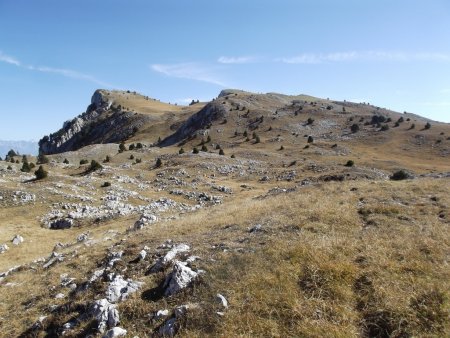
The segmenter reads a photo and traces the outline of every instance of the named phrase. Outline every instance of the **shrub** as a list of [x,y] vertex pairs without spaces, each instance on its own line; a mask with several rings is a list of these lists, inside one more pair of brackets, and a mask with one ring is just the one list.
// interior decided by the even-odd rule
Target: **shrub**
[[106,163],[110,162],[110,157],[108,154],[103,162]]
[[162,160],[159,158],[157,158],[155,165],[156,168],[158,168],[162,166]]
[[280,151],[283,150],[284,150],[284,146],[282,144],[279,149]]
[[381,126],[381,131],[385,131],[389,130],[389,125],[385,124]]
[[424,128],[425,130],[426,128],[426,130],[431,128],[431,124],[428,122],[427,122]]
[[44,169],[42,165],[40,165],[38,169],[38,170],[35,171],[36,180],[40,180],[46,178],[48,176],[48,172],[45,170]]
[[390,179],[393,180],[402,180],[410,178],[410,174],[409,174],[404,170],[400,170],[395,172],[394,172],[392,176],[390,176]]
[[139,143],[136,144],[136,148],[138,149],[142,149],[143,148],[143,144],[139,142]]
[[49,160],[45,155],[41,153],[40,155],[39,153],[37,160],[37,164],[45,164],[49,162]]
[[243,134],[243,137],[246,137],[247,139],[248,135],[247,130],[245,130]]
[[35,164],[31,162],[30,164],[29,162],[30,169],[33,169],[35,166]]
[[232,153],[231,158],[235,158],[235,155],[233,154]]
[[314,141],[312,136],[308,136],[307,143],[313,143],[313,141]]
[[119,145],[119,153],[121,153],[125,151],[126,151],[126,147],[124,143],[125,142],[121,142]]
[[260,143],[260,138],[257,134],[256,136],[255,140],[255,144]]
[[313,124],[314,120],[314,118],[313,120],[310,116],[307,121],[308,126],[309,125]]
[[358,132],[360,128],[358,124],[354,123],[356,124],[352,124],[351,128],[350,128],[352,133],[354,133]]
[[181,154],[183,154],[185,152],[183,148],[180,148],[178,153]]
[[348,160],[346,164],[344,165],[347,167],[353,167],[354,165],[354,161],[352,160]]
[[143,162],[142,161],[142,159],[140,158],[136,158],[136,162],[135,160],[136,164]]
[[88,160],[84,159],[83,159],[81,160],[80,161],[80,165],[83,165],[88,163]]
[[105,182],[100,186],[103,187],[110,187],[111,185],[111,183],[107,181]]
[[202,145],[201,150],[201,151],[206,152],[209,150],[207,148],[206,145]]
[[91,171],[95,171],[103,168],[101,164],[98,162],[94,160],[91,161],[91,162],[88,170]]
[[199,150],[195,147],[194,147],[192,152],[195,154],[198,154],[199,152]]
[[304,149],[308,149],[310,146],[309,145],[305,145],[304,148]]
[[135,149],[135,145],[133,142],[131,145],[130,143],[128,150],[134,150]]
[[12,170],[12,168],[9,164],[7,167],[7,170]]
[[69,162],[66,157],[63,162],[65,164],[69,164]]
[[28,162],[23,162],[23,164],[21,170],[23,172],[27,172],[27,173],[31,171],[31,170],[30,166]]
[[404,118],[402,117],[401,117],[396,121],[399,123],[403,123],[404,122]]
[[225,155],[224,151],[222,150],[224,149],[220,149],[219,151],[219,155]]
[[410,130],[415,129],[415,124],[414,123],[412,124],[411,125],[409,129]]

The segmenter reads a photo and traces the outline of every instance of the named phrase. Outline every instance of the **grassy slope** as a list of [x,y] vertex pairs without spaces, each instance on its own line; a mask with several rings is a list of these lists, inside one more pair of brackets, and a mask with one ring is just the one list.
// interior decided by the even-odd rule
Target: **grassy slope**
[[[226,124],[217,120],[210,129],[211,142],[206,145],[213,154],[178,155],[178,147],[159,148],[154,147],[117,154],[112,146],[92,146],[75,153],[50,156],[61,163],[65,155],[72,163],[68,166],[57,164],[49,165],[50,177],[42,182],[26,183],[10,174],[3,183],[3,191],[26,190],[36,194],[39,200],[32,205],[3,207],[0,217],[0,243],[8,242],[16,232],[22,234],[27,242],[0,256],[0,271],[48,255],[56,242],[71,242],[82,232],[89,230],[97,242],[94,246],[74,245],[65,250],[76,256],[50,270],[26,271],[9,276],[1,285],[0,322],[3,331],[13,336],[20,334],[42,314],[49,315],[48,307],[52,304],[70,303],[66,312],[51,314],[48,322],[61,325],[76,314],[76,306],[97,299],[92,290],[70,301],[54,299],[59,283],[59,275],[66,272],[80,280],[84,280],[103,258],[108,247],[126,250],[126,260],[132,260],[145,244],[153,250],[168,238],[192,245],[194,254],[201,256],[198,266],[208,272],[193,289],[169,299],[150,300],[141,292],[119,306],[123,325],[131,334],[147,335],[160,323],[148,323],[149,312],[189,302],[200,304],[200,309],[189,314],[182,328],[182,336],[312,336],[450,336],[448,259],[450,239],[448,232],[449,180],[421,178],[413,181],[393,182],[374,177],[352,181],[323,183],[303,188],[300,183],[304,179],[317,179],[321,176],[348,173],[355,175],[373,170],[387,174],[403,167],[418,174],[447,171],[450,166],[448,154],[450,129],[448,125],[433,123],[431,130],[421,130],[426,121],[417,117],[385,132],[361,124],[362,131],[349,137],[349,126],[360,118],[370,119],[374,108],[366,105],[346,108],[346,114],[337,103],[332,111],[319,109],[332,101],[301,97],[309,103],[298,115],[280,106],[280,99],[241,93],[223,100],[229,111]],[[128,234],[124,231],[133,224],[138,216],[130,216],[64,231],[50,231],[40,228],[38,219],[63,197],[45,189],[61,183],[78,187],[80,193],[99,199],[105,191],[99,188],[105,180],[117,184],[115,175],[128,175],[152,183],[160,172],[175,171],[185,168],[199,184],[198,191],[209,190],[212,183],[233,187],[234,194],[226,197],[223,205],[181,215],[175,213],[176,220],[159,222],[140,232]],[[179,107],[155,102],[157,111],[165,111],[160,123],[138,132],[130,142],[150,143],[173,132],[167,123],[182,120],[203,106]],[[102,160],[108,153],[113,158],[106,173],[94,175],[88,186],[78,175],[86,168],[77,166],[81,158]],[[128,268],[126,276],[145,282],[144,291],[152,289],[161,281],[162,275],[145,276],[146,262]],[[222,175],[212,168],[226,165],[238,165],[245,160],[259,161],[253,173]],[[128,93],[122,93],[120,104],[144,112],[155,113],[144,98],[126,99]],[[255,131],[262,140],[258,145],[242,136],[249,122],[263,115],[264,120]],[[141,196],[154,199],[164,196],[186,202],[182,199],[153,187],[139,192]],[[231,304],[223,318],[215,314],[220,308],[214,299],[216,293],[223,293]],[[257,199],[274,187],[297,188],[295,192]],[[291,182],[274,180],[277,176],[294,169],[298,176]],[[199,137],[182,146],[188,153],[201,142]],[[248,228],[258,223],[263,225],[263,232],[249,234]],[[118,235],[111,240],[104,240],[108,230],[118,230]],[[163,169],[151,169],[158,157],[163,158]],[[221,144],[227,156],[218,156],[214,144]],[[244,117],[237,105],[251,107],[248,116]],[[355,161],[356,167],[346,169],[343,165],[349,158]],[[305,135],[313,135],[315,140],[307,150]],[[131,166],[130,154],[144,161]],[[309,116],[316,119],[311,127],[304,124]],[[396,121],[401,114],[384,111]],[[271,178],[270,182],[259,182],[263,174]],[[132,184],[119,184],[127,189],[137,189]],[[293,99],[280,95],[282,102]],[[412,122],[417,128],[408,131]]]

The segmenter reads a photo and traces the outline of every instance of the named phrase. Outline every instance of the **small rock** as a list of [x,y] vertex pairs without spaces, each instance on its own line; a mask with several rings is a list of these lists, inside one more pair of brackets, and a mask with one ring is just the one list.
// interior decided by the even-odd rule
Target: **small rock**
[[145,250],[141,250],[138,257],[139,260],[144,260],[147,255],[147,251]]
[[83,242],[89,239],[89,232],[85,233],[83,233],[78,236],[77,237],[77,242]]
[[260,224],[256,224],[256,225],[252,227],[249,231],[251,233],[258,232],[262,231],[262,225]]
[[104,338],[111,338],[122,337],[126,336],[127,332],[128,331],[120,327],[114,327],[114,328],[109,330],[103,337]]
[[7,244],[4,244],[0,245],[0,254],[2,254],[6,252],[8,249],[9,251],[9,246],[8,248]]
[[24,241],[24,238],[22,236],[18,235],[16,235],[12,240],[12,244],[14,245],[18,245]]
[[228,302],[226,298],[222,295],[221,294],[217,294],[216,296],[218,301],[219,301],[224,308],[228,308]]
[[57,293],[59,294],[55,295],[55,299],[61,299],[65,298],[65,295],[62,293]]
[[169,314],[169,310],[167,309],[163,309],[165,310],[159,310],[154,314],[153,318],[156,320],[158,320],[162,318],[167,317]]
[[170,318],[161,326],[160,327],[158,331],[158,336],[163,337],[174,337],[176,334],[178,330],[178,326],[176,320],[176,318]]

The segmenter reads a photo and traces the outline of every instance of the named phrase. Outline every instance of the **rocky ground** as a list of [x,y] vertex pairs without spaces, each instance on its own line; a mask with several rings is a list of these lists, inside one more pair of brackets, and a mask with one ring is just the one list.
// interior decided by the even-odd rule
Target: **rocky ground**
[[[401,337],[414,336],[441,337],[449,334],[449,209],[450,173],[448,126],[436,123],[428,130],[410,130],[410,125],[394,126],[400,114],[382,111],[393,119],[387,132],[362,123],[359,132],[350,132],[351,124],[374,114],[375,107],[300,96],[293,102],[292,97],[276,94],[259,95],[225,90],[213,103],[199,106],[196,115],[162,132],[160,144],[143,131],[125,143],[125,151],[119,152],[119,144],[95,144],[74,151],[48,155],[49,163],[43,165],[50,175],[42,180],[34,180],[34,174],[21,172],[21,157],[13,158],[20,163],[0,161],[0,290],[0,327],[3,336],[132,337],[161,336],[282,336]],[[392,174],[400,169],[405,169],[406,180],[392,180]],[[90,171],[89,164],[93,158],[103,166]],[[140,97],[136,109],[149,100]]]

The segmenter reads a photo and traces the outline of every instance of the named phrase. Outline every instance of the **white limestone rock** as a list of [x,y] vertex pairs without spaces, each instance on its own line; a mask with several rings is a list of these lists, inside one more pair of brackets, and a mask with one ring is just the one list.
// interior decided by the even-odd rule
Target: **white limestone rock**
[[104,338],[110,338],[125,337],[128,331],[120,327],[115,327],[106,332],[108,333],[106,333],[103,337]]
[[177,255],[184,252],[188,252],[191,248],[186,244],[179,244],[172,248],[165,256],[161,258],[151,267],[150,271],[151,273],[155,273],[161,271],[171,262],[175,259]]
[[119,324],[120,320],[118,311],[115,304],[111,304],[107,299],[98,300],[91,306],[89,314],[96,319],[98,324],[97,328],[99,332],[104,333],[107,328],[114,328]]
[[13,239],[12,240],[12,244],[14,245],[18,245],[24,241],[24,238],[23,237],[19,235],[15,235]]
[[0,246],[0,254],[2,254],[9,250],[9,248],[7,244],[3,244],[1,245]]
[[170,296],[175,294],[185,288],[189,286],[197,277],[198,273],[189,268],[185,262],[175,261],[174,266],[172,271],[166,278],[163,285],[164,291],[164,296]]
[[108,286],[106,293],[107,300],[112,303],[116,303],[123,300],[127,299],[129,295],[135,292],[142,286],[143,282],[137,282],[130,280],[124,280],[121,275],[116,275]]

